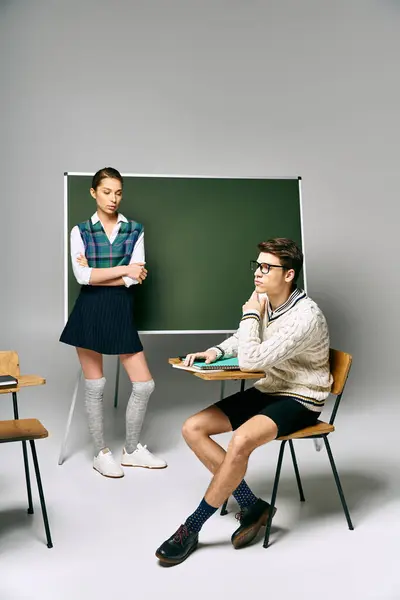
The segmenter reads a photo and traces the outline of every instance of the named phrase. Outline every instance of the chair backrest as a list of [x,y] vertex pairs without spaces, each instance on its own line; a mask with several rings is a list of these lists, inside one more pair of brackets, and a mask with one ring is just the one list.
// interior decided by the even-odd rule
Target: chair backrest
[[330,370],[333,377],[333,382],[331,390],[332,394],[337,396],[342,393],[352,364],[352,356],[347,353],[330,348]]
[[17,352],[13,351],[0,351],[0,375],[10,375],[14,377],[18,378],[20,374],[19,362],[19,358]]

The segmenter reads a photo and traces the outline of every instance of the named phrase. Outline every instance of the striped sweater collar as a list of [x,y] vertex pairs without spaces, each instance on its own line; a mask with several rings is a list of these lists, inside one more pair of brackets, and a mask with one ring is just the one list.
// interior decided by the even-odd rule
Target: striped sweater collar
[[305,291],[299,288],[296,288],[289,297],[287,301],[278,307],[273,311],[268,300],[268,321],[270,322],[275,320],[287,312],[297,304],[301,300],[307,297]]

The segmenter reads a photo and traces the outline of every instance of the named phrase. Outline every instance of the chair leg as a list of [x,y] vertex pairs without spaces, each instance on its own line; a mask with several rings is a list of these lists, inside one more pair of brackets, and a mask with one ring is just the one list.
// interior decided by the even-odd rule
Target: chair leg
[[304,502],[305,500],[304,494],[303,490],[299,471],[296,458],[293,441],[290,438],[289,443],[295,473],[301,502]]
[[73,415],[75,407],[78,391],[79,386],[83,373],[80,368],[78,375],[75,386],[72,399],[66,427],[63,441],[61,446],[58,464],[61,465],[63,464],[65,457],[67,442],[71,425]]
[[28,514],[33,514],[34,512],[32,498],[31,486],[30,477],[28,457],[26,441],[22,441],[23,456],[25,473],[26,482],[28,499],[28,511],[27,509]]
[[224,515],[228,514],[227,507],[228,500],[229,499],[225,500],[224,504],[222,505],[220,515],[222,516],[226,516]]
[[345,514],[349,529],[352,530],[354,529],[350,516],[339,477],[333,457],[329,442],[328,441],[327,436],[323,436],[328,455],[332,469],[334,477],[338,491],[342,505]]
[[34,440],[30,440],[30,443],[33,460],[35,471],[38,489],[42,511],[43,518],[46,535],[47,541],[47,547],[52,549],[53,545],[49,525],[46,507],[45,501],[41,479],[38,461],[36,451]]
[[115,386],[114,403],[114,407],[117,408],[118,404],[119,385],[120,373],[120,360],[118,356],[117,360],[117,364],[116,379]]
[[267,523],[266,528],[263,547],[267,548],[269,544],[269,539],[272,521],[278,488],[283,458],[286,441],[282,441],[280,449],[274,483],[271,501],[271,505],[270,509]]
[[[27,451],[26,441],[23,441],[22,443],[24,466],[25,474],[27,490],[28,500],[28,511],[27,509],[28,514],[33,514],[34,512],[32,498],[30,477],[29,468],[28,456]],[[18,403],[17,398],[17,393],[13,391],[12,395],[13,401],[13,405],[14,419],[17,420],[19,419]]]
[[18,393],[14,392],[12,394],[13,401],[13,405],[14,419],[17,420],[19,419],[18,405],[17,398],[17,394]]

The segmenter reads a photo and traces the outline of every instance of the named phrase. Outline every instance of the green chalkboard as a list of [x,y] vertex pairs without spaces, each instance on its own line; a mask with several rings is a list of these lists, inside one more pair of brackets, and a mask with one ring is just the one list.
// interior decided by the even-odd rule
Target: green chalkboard
[[[225,178],[124,175],[123,199],[120,208],[122,214],[143,224],[145,229],[146,264],[149,274],[143,285],[136,287],[135,311],[138,330],[145,332],[228,332],[236,329],[241,316],[241,307],[253,290],[253,276],[248,262],[258,256],[257,244],[272,237],[289,237],[302,246],[300,178],[273,179],[265,178]],[[66,173],[65,178],[65,249],[66,253],[65,302],[65,318],[70,312],[79,292],[79,286],[73,275],[69,255],[69,234],[73,226],[90,217],[95,211],[95,202],[89,194],[91,175]]]

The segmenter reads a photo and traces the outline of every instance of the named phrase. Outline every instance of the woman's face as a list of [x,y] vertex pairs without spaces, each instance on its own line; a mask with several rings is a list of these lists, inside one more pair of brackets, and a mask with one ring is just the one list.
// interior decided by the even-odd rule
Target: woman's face
[[91,188],[90,192],[92,196],[96,201],[99,210],[108,215],[112,215],[117,211],[122,198],[122,184],[118,179],[110,178],[103,178],[96,189]]

